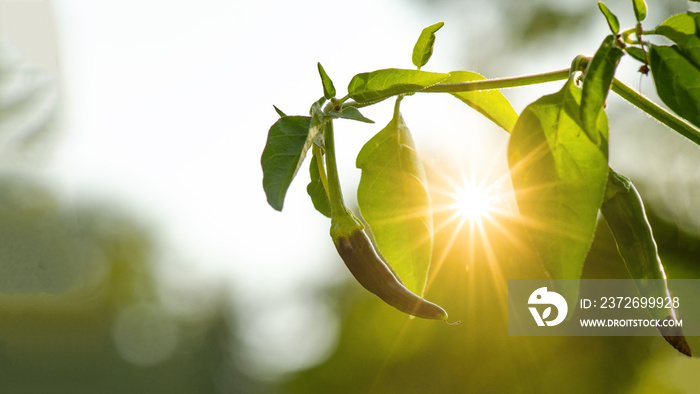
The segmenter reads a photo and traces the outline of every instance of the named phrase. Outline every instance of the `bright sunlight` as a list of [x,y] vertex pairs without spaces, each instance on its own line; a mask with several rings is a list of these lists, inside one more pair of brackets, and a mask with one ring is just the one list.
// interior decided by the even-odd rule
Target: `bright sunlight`
[[496,198],[493,188],[489,188],[469,182],[465,182],[453,196],[454,200],[454,208],[462,223],[468,221],[471,223],[477,223],[494,211]]

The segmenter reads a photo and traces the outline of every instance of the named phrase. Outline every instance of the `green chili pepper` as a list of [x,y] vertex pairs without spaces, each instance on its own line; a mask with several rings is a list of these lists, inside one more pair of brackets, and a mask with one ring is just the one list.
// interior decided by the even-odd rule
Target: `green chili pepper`
[[[641,295],[652,297],[670,297],[664,270],[643,205],[640,195],[630,180],[610,169],[604,200],[601,210],[615,239],[620,254]],[[683,334],[682,330],[678,327],[657,327],[661,335],[675,348],[682,353],[691,356],[691,350]],[[650,308],[649,312],[653,317],[668,320],[677,318],[675,309]]]
[[366,289],[377,296],[388,304],[403,312],[420,318],[446,320],[448,316],[444,309],[437,305],[426,300],[415,294],[405,287],[379,255],[370,239],[364,231],[364,227],[344,204],[335,162],[334,141],[332,124],[329,120],[325,127],[325,151],[328,182],[328,191],[331,208],[331,225],[330,234],[338,252],[347,267],[358,282]]

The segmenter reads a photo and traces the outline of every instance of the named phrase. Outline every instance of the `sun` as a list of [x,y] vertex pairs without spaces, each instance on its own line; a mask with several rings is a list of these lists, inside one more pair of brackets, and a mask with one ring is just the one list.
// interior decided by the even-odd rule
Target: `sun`
[[483,219],[488,218],[491,213],[496,210],[497,196],[493,187],[486,187],[466,180],[452,195],[453,200],[452,207],[455,211],[461,222],[480,223]]

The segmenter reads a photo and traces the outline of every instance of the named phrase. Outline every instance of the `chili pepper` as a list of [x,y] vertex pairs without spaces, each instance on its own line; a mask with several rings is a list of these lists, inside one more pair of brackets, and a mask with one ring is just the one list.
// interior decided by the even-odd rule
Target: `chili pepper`
[[376,295],[385,302],[401,311],[417,317],[432,319],[446,320],[448,316],[443,308],[422,298],[408,290],[393,274],[389,268],[378,255],[371,241],[361,228],[357,228],[348,236],[339,236],[335,238],[335,244],[337,251],[356,280],[366,289]]
[[364,227],[344,204],[335,162],[334,141],[332,124],[330,120],[325,126],[324,134],[326,163],[328,180],[328,191],[331,209],[331,224],[330,235],[340,256],[351,273],[360,285],[390,305],[401,311],[420,318],[446,320],[448,316],[443,308],[420,297],[406,288],[379,255],[370,239],[364,231]]
[[[615,239],[619,253],[623,260],[641,295],[655,297],[670,297],[664,270],[653,235],[651,227],[648,222],[641,197],[630,180],[610,169],[604,200],[601,210]],[[658,329],[661,335],[675,348],[682,353],[691,356],[691,350],[680,327],[660,327]],[[676,313],[673,308],[666,309],[652,308],[649,310],[652,316],[666,320],[676,320]],[[662,313],[667,316],[654,316]]]

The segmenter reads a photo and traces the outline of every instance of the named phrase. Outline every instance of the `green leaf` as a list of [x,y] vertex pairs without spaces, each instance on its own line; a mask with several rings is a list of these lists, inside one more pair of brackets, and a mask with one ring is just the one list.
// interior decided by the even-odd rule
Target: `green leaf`
[[632,57],[636,60],[640,62],[644,63],[646,62],[644,52],[643,50],[637,47],[627,46],[624,50]]
[[394,116],[387,126],[365,144],[358,155],[356,164],[362,171],[358,192],[358,202],[362,215],[369,225],[376,241],[377,246],[389,264],[409,289],[419,295],[423,294],[432,255],[433,229],[431,206],[424,170],[420,159],[416,151],[412,137],[399,112],[398,105]]
[[689,13],[676,15],[668,19],[655,29],[655,33],[665,36],[675,42],[679,51],[689,60],[700,67],[700,28],[697,27],[700,22],[700,14],[687,12]]
[[615,46],[615,39],[612,35],[608,35],[604,40],[596,53],[588,64],[583,81],[583,86],[580,113],[583,129],[592,141],[596,144],[600,144],[601,140],[597,125],[597,120],[603,111],[606,99],[611,86],[615,71],[623,54],[622,50]]
[[375,122],[363,116],[357,108],[353,107],[345,107],[342,111],[338,112],[334,111],[330,111],[328,115],[332,117],[345,119],[354,120],[367,123],[373,123]]
[[697,24],[694,17],[694,13],[689,12],[687,13],[675,15],[667,19],[654,30],[654,33],[661,35],[681,46],[685,46],[688,40],[696,36]]
[[323,128],[326,122],[332,120],[323,111],[322,105],[326,102],[325,97],[322,97],[311,105],[309,112],[311,118],[309,136],[309,140],[312,140],[314,144],[320,147],[324,146],[323,140],[324,138]]
[[273,107],[277,113],[280,117],[283,117],[288,116],[277,107],[273,105]]
[[423,29],[414,47],[412,55],[412,63],[419,69],[427,63],[432,55],[435,38],[435,34],[444,24],[444,22],[439,22]]
[[636,19],[638,22],[642,22],[646,17],[647,13],[647,8],[646,4],[644,0],[632,0],[633,2],[633,6]]
[[[649,222],[648,221],[640,195],[630,180],[610,169],[605,195],[605,199],[601,207],[601,211],[615,239],[620,254],[631,277],[637,279],[636,284],[642,297],[663,297],[667,296],[666,277]],[[663,319],[670,314],[672,310],[661,308],[652,308],[650,311],[655,318]],[[640,281],[643,279],[650,279],[653,281]]]
[[321,115],[323,114],[322,105],[327,101],[325,97],[326,96],[322,97],[312,104],[309,110],[309,114],[314,117],[314,113]]
[[261,163],[263,171],[263,186],[269,204],[278,211],[282,210],[285,196],[288,188],[302,163],[315,135],[312,136],[311,117],[299,116],[287,116],[279,119],[269,130],[266,144],[261,159]]
[[[510,103],[500,91],[495,90],[487,90],[464,92],[450,93],[455,97],[479,112],[508,132],[511,132],[517,120],[518,116]],[[441,83],[456,83],[483,80],[486,78],[476,73],[465,71],[455,71],[450,73],[448,78]]]
[[678,46],[652,46],[650,53],[650,64],[658,95],[661,99],[670,109],[696,126],[700,127],[700,68],[684,54]]
[[[651,227],[647,219],[642,199],[630,180],[610,169],[606,188],[604,201],[601,207],[601,211],[614,237],[619,253],[623,260],[631,277],[635,280],[635,284],[641,297],[665,298],[670,294],[665,272],[656,244]],[[658,326],[658,330],[671,345],[681,352],[689,356],[692,352],[680,328],[671,329],[666,327]],[[669,319],[677,315],[677,310],[667,307],[648,308],[650,315],[656,319]]]
[[332,82],[322,66],[319,61],[317,65],[320,76],[322,81],[324,94],[324,99],[330,99],[336,96],[336,91]]
[[619,34],[620,27],[618,19],[608,8],[604,3],[598,1],[598,6],[600,10],[605,17],[611,31],[615,35]]
[[[596,226],[597,212],[602,202],[607,178],[607,138],[608,134],[607,119],[604,114],[598,118],[599,139],[604,142],[599,145],[592,142],[580,126],[579,116],[582,91],[570,79],[558,93],[542,97],[524,109],[515,125],[508,147],[508,161],[517,203],[533,247],[539,256],[546,272],[554,279],[578,279],[581,275],[584,261],[592,242]],[[559,290],[570,304],[577,300],[578,286]]]
[[417,70],[391,69],[384,69],[367,73],[363,73],[355,75],[350,82],[348,88],[349,97],[358,102],[377,102],[392,96],[400,94],[413,93],[440,82],[449,77],[450,74],[434,73]]
[[678,14],[671,17],[666,20],[655,29],[655,34],[663,35],[678,44],[683,45],[688,38],[696,35],[696,23],[691,13],[684,13],[682,14]]
[[318,157],[318,150],[316,147],[313,151],[313,155],[310,164],[310,178],[311,180],[307,187],[307,192],[309,195],[316,210],[325,216],[330,218],[331,214],[330,201],[322,180],[319,168],[319,160],[322,164],[322,157]]

